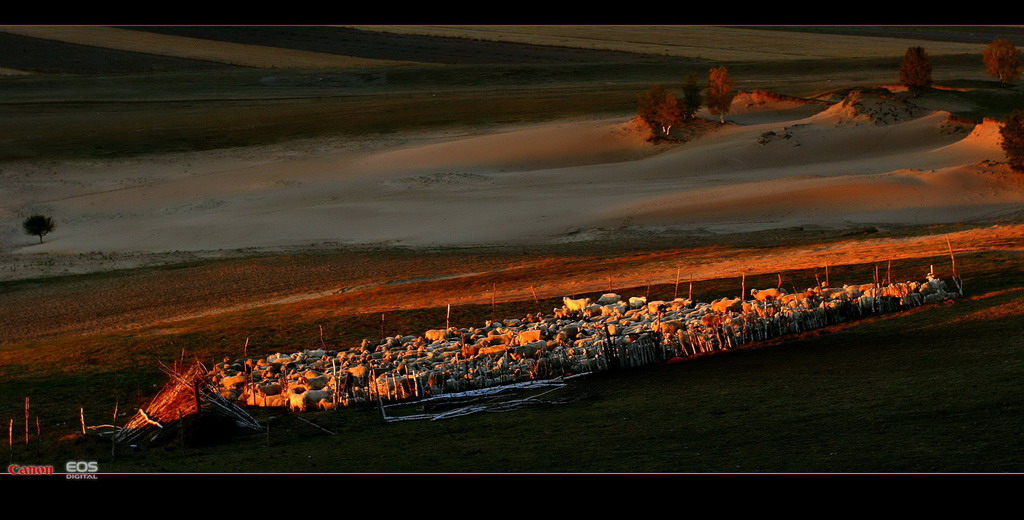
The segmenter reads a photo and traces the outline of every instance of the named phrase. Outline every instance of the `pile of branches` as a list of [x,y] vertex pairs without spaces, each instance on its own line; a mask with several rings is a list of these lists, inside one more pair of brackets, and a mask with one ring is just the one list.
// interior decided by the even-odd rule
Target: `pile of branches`
[[114,442],[133,444],[150,443],[165,438],[184,426],[185,420],[193,420],[203,416],[214,416],[231,420],[235,426],[249,430],[262,431],[263,427],[252,416],[239,406],[223,397],[217,389],[209,381],[207,375],[209,371],[202,363],[197,360],[190,366],[176,364],[171,368],[161,362],[161,369],[168,376],[169,380],[149,404],[142,408],[120,429],[113,436]]

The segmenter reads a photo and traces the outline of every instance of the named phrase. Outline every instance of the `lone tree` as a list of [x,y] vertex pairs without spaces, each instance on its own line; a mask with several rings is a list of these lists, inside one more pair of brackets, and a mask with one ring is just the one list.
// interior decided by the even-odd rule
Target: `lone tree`
[[653,85],[650,90],[638,99],[638,114],[651,130],[655,138],[668,136],[672,126],[682,122],[683,116],[678,99],[659,85]]
[[29,217],[23,222],[23,227],[26,233],[30,235],[37,235],[40,239],[40,243],[42,243],[42,237],[55,229],[55,225],[52,218],[37,214]]
[[1024,111],[1015,108],[1006,118],[1000,132],[1002,139],[1002,147],[1008,158],[1012,169],[1019,172],[1024,172]]
[[913,94],[915,98],[925,89],[932,85],[932,67],[928,56],[922,47],[917,46],[908,48],[905,55],[900,71],[900,82],[910,90]]
[[703,103],[702,90],[698,83],[697,73],[691,72],[688,77],[683,89],[681,107],[682,113],[684,119],[692,119]]
[[1020,78],[1021,74],[1020,52],[1011,41],[1003,39],[994,40],[984,51],[983,57],[987,72],[992,76],[998,78],[1001,83],[1005,84]]
[[712,114],[720,116],[720,123],[724,123],[724,115],[728,113],[730,109],[732,101],[736,94],[733,91],[734,83],[725,66],[709,69],[707,100],[707,105],[709,110]]

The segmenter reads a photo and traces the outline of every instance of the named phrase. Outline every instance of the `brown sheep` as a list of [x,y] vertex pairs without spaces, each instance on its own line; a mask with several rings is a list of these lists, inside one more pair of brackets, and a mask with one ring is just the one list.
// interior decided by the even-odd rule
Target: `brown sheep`
[[711,307],[714,312],[722,313],[731,312],[742,312],[742,298],[736,298],[732,299],[724,298],[721,299],[715,300],[711,303]]
[[762,302],[778,300],[786,293],[784,290],[776,289],[764,289],[766,290],[751,289],[750,294],[757,300]]

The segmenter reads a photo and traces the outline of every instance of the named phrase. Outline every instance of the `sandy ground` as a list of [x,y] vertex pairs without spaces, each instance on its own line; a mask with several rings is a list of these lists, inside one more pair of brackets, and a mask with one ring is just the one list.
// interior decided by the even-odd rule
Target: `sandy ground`
[[948,114],[867,95],[830,106],[738,101],[729,125],[686,144],[653,146],[623,123],[628,118],[584,119],[517,127],[485,135],[454,131],[399,135],[355,141],[312,141],[278,146],[108,161],[0,164],[0,215],[12,223],[35,211],[53,215],[59,227],[40,244],[12,224],[0,229],[0,279],[20,278],[41,272],[31,266],[68,260],[152,254],[173,258],[247,248],[283,248],[325,244],[423,247],[554,243],[596,239],[613,230],[729,232],[801,226],[838,229],[866,224],[926,224],[989,218],[1024,209],[1024,183],[1004,165],[995,121],[971,129],[949,123]]

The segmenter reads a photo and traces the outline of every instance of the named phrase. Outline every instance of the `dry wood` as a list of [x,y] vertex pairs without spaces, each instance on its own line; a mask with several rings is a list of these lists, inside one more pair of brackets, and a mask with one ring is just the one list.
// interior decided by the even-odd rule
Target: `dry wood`
[[84,435],[86,434],[86,429],[84,417],[84,408],[80,408],[80,416],[81,434]]
[[29,442],[29,434],[30,412],[30,397],[25,397],[24,413],[25,423],[25,445],[28,446]]

